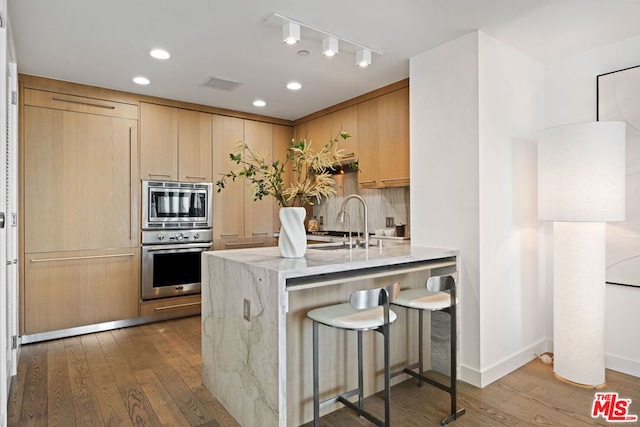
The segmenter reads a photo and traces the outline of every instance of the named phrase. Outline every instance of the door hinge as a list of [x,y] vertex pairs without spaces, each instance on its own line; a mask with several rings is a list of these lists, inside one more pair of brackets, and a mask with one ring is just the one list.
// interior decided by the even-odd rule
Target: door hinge
[[11,99],[12,105],[17,105],[17,100],[18,96],[17,91],[12,91],[11,95]]
[[13,350],[17,349],[17,336],[15,335],[13,336],[12,337],[12,342],[11,349]]

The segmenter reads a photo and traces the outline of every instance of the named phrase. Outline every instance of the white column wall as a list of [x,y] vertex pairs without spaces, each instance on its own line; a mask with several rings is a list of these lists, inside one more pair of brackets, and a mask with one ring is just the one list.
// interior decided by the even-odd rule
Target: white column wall
[[[596,79],[598,75],[640,65],[640,37],[636,37],[554,62],[545,66],[545,95],[544,128],[570,123],[595,121],[597,104],[596,93]],[[634,325],[640,324],[640,289],[613,285],[607,285],[606,294],[605,335],[606,368],[612,369],[640,377],[640,341],[632,337]],[[548,335],[553,336],[552,324],[553,320],[550,313],[546,321]],[[548,253],[544,261],[546,265],[551,266],[552,254]],[[552,288],[552,275],[547,275],[548,288]],[[549,226],[546,235],[551,236]]]
[[411,58],[410,63],[411,215],[412,244],[420,246],[453,247],[461,249],[461,258],[459,275],[461,318],[460,332],[461,348],[461,379],[477,385],[479,379],[475,375],[480,369],[479,217],[478,158],[478,33],[473,32]]
[[546,350],[545,321],[545,291],[540,279],[538,228],[536,201],[536,136],[542,125],[544,67],[516,50],[480,32],[474,32],[411,58],[411,193],[412,243],[418,245],[458,247],[461,251],[461,379],[479,386],[484,386],[531,360],[537,352]]
[[519,51],[481,32],[479,46],[480,105],[479,150],[480,214],[481,352],[483,384],[487,384],[521,366],[546,349],[546,340],[544,327],[545,291],[539,274],[537,200],[537,135],[543,124],[543,107],[544,67]]

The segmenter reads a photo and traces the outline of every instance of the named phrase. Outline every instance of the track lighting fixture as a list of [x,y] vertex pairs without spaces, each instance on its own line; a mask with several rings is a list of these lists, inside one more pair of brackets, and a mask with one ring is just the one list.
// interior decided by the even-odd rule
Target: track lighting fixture
[[325,56],[330,57],[331,57],[337,54],[339,50],[339,48],[338,43],[339,45],[338,39],[337,39],[333,37],[327,37],[323,40],[322,45],[322,52]]
[[356,65],[357,65],[362,68],[368,67],[371,63],[371,51],[367,49],[361,49],[356,52]]
[[300,27],[297,23],[289,22],[283,26],[283,42],[284,42],[290,45],[293,45],[300,41]]
[[[288,44],[293,45],[301,40],[301,28],[304,27],[305,31],[305,37],[313,41],[318,40],[322,40],[322,54],[328,57],[335,56],[339,51],[339,44],[344,53],[355,53],[356,57],[356,64],[361,67],[368,67],[372,62],[372,52],[383,56],[383,52],[364,45],[355,41],[333,34],[320,28],[274,12],[267,20],[268,24],[281,27],[283,32],[283,41]],[[299,56],[305,56],[309,54],[309,50],[301,50],[297,52]]]

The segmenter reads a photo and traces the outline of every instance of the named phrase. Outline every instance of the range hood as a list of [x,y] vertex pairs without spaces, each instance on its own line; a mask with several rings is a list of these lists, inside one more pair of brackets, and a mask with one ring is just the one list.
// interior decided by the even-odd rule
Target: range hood
[[358,158],[354,158],[352,159],[347,159],[342,161],[339,166],[329,170],[330,175],[336,175],[341,174],[358,172]]

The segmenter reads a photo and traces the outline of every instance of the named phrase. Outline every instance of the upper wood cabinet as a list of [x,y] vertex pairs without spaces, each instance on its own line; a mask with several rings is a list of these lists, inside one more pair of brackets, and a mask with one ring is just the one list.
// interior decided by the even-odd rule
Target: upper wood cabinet
[[380,188],[402,186],[408,186],[410,181],[409,158],[409,88],[406,87],[358,104],[359,173],[358,180],[360,186],[365,187]]
[[[245,181],[245,210],[244,215],[245,219],[244,234],[245,238],[262,238],[273,237],[273,219],[275,199],[271,196],[265,197],[261,200],[254,200],[254,190],[253,186],[249,181]],[[274,158],[272,124],[245,120],[244,125],[245,141],[247,145],[252,152],[263,157],[269,165]]]
[[23,155],[23,179],[24,251],[30,253],[137,246],[138,213],[137,120],[42,107],[34,105],[25,105],[23,119],[23,138],[21,147]]
[[211,114],[146,103],[142,102],[140,115],[141,125],[141,178],[146,179],[158,179],[201,182],[212,182],[212,176],[211,165],[212,141]]
[[212,182],[212,115],[208,113],[179,109],[178,114],[178,172],[180,181]]
[[[273,153],[274,158],[284,162],[288,154],[289,154],[288,149],[293,136],[293,127],[278,125],[273,124],[272,129]],[[276,201],[273,205],[273,231],[279,231],[280,229],[279,210],[281,206]],[[283,176],[283,189],[289,186],[291,182],[291,164],[289,163]]]
[[[331,137],[339,139],[339,148],[344,150],[345,160],[351,160],[359,157],[358,143],[359,139],[358,124],[358,109],[357,105],[354,105],[335,112],[330,115],[331,125]],[[341,131],[346,131],[352,136],[346,140],[344,140],[338,136]]]
[[[218,192],[214,186],[213,203],[213,215],[214,223],[213,227],[214,239],[238,239],[244,237],[244,205],[245,201],[244,192],[245,183],[241,180],[234,181],[227,179],[225,190]],[[231,170],[237,170],[239,166],[229,158],[229,153],[234,152],[239,143],[244,140],[244,120],[236,118],[218,115],[213,115],[212,119],[213,139],[213,173],[215,182]]]
[[[254,192],[252,186],[248,181],[227,179],[225,189],[214,193],[213,201],[214,219],[214,249],[224,249],[248,247],[272,244],[273,233],[279,229],[279,220],[277,219],[278,205],[274,197],[269,196],[254,202]],[[293,132],[291,127],[221,116],[213,115],[213,165],[214,179],[218,180],[222,174],[239,169],[241,166],[230,160],[229,154],[234,152],[240,142],[244,141],[254,153],[264,155],[269,164],[274,158],[284,161]],[[289,170],[284,177],[286,186],[289,181]]]
[[166,180],[178,180],[178,112],[177,108],[145,103],[141,103],[140,119],[141,139],[141,178],[145,179]]
[[329,142],[332,137],[331,116],[325,115],[301,124],[295,128],[295,136],[296,142],[305,139],[312,144],[313,150],[317,150],[323,145]]

